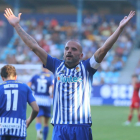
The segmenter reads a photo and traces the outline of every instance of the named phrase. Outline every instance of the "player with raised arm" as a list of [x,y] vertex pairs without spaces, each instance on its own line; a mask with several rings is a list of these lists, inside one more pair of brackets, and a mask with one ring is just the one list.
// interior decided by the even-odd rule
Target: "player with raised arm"
[[53,104],[53,116],[51,122],[54,126],[52,138],[54,140],[66,140],[70,139],[77,140],[92,140],[92,133],[91,128],[92,120],[91,122],[90,103],[90,98],[91,88],[93,76],[100,64],[103,59],[107,53],[112,47],[125,27],[129,21],[136,13],[133,11],[121,21],[118,27],[114,33],[105,41],[104,45],[95,52],[92,57],[86,60],[80,61],[83,57],[82,48],[79,42],[72,40],[68,41],[65,46],[64,53],[64,60],[62,61],[56,58],[54,58],[47,54],[37,43],[34,39],[25,32],[19,24],[20,18],[21,13],[16,17],[11,10],[7,8],[5,11],[5,16],[9,22],[15,29],[21,38],[25,43],[41,60],[44,65],[44,67],[48,69],[54,73],[55,77],[54,83]]
[[140,99],[139,95],[140,87],[140,83],[138,79],[138,75],[134,75],[136,74],[132,75],[132,79],[133,93],[131,101],[130,112],[128,118],[128,120],[123,124],[126,125],[130,125],[133,115],[134,110],[137,110],[138,122],[134,125],[136,126],[140,126]]
[[44,121],[43,136],[43,140],[46,140],[47,138],[48,133],[49,129],[48,124],[49,126],[49,119],[51,116],[51,106],[52,102],[51,97],[52,99],[53,85],[53,79],[54,79],[52,74],[47,69],[43,68],[42,67],[42,72],[33,76],[28,84],[28,86],[33,87],[34,93],[35,98],[37,103],[39,107],[39,112],[36,118],[36,124],[37,136],[38,140],[42,140],[42,118]]
[[[0,140],[25,140],[26,138],[26,127],[28,128],[30,124],[34,119],[37,115],[39,110],[38,105],[37,105],[34,97],[33,97],[31,89],[25,84],[20,82],[16,80],[17,78],[15,67],[14,67],[10,65],[5,65],[5,66],[1,68],[1,77],[4,82],[1,84],[0,85]],[[32,107],[32,111],[30,116],[26,121],[26,114],[27,102]]]

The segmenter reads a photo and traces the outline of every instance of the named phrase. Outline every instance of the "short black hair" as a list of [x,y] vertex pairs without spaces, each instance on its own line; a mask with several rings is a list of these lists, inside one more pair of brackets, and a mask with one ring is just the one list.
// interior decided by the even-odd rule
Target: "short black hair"
[[16,76],[17,74],[16,75],[16,70],[14,66],[10,65],[6,65],[2,67],[1,70],[1,77],[7,78],[11,76]]

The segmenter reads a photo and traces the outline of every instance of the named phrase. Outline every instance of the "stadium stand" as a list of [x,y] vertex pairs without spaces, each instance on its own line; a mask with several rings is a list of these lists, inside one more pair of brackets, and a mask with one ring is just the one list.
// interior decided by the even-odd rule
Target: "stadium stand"
[[[33,37],[34,37],[41,47],[46,50],[46,52],[55,57],[62,59],[63,55],[63,50],[65,42],[70,39],[78,39],[78,32],[74,15],[70,17],[66,15],[61,17],[61,15],[56,15],[52,16],[41,15],[37,16],[33,15],[29,17],[35,17],[28,19],[27,15],[25,20],[24,16],[20,23],[23,28]],[[136,30],[134,24],[129,24],[117,42],[101,64],[98,72],[94,76],[94,84],[100,84],[107,83],[112,84],[118,82],[118,77],[120,76],[120,72],[124,66],[131,51],[133,47],[133,42],[136,35]],[[89,14],[84,17],[82,25],[81,42],[83,48],[84,56],[83,60],[89,58],[98,48],[102,46],[105,41],[114,31],[118,25],[117,21],[119,17],[104,15],[99,15],[96,13],[92,14]],[[14,35],[0,57],[1,62],[5,60],[5,63],[14,64],[28,64],[30,63],[35,64],[39,64],[41,63],[37,56],[32,53],[21,40],[17,35]],[[65,16],[69,17],[70,18],[65,18]],[[120,20],[122,16],[121,14]]]

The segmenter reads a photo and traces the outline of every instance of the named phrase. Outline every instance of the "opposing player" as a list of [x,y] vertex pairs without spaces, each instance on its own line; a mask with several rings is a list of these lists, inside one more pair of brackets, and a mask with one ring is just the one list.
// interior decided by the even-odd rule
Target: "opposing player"
[[41,122],[42,124],[42,118],[44,121],[43,136],[43,140],[46,140],[47,138],[48,133],[49,129],[48,125],[49,121],[49,119],[51,116],[51,103],[52,103],[51,101],[53,89],[53,75],[46,69],[42,68],[42,72],[40,74],[36,74],[35,77],[34,75],[28,84],[31,88],[32,85],[34,87],[34,91],[35,95],[34,95],[38,105],[39,105],[39,112],[36,119],[36,123],[37,137],[40,140],[40,139],[42,140],[42,127]]
[[136,126],[140,126],[140,100],[139,93],[140,87],[140,83],[138,79],[138,75],[133,75],[132,78],[132,85],[134,90],[133,91],[132,99],[130,108],[130,112],[128,118],[128,120],[123,124],[128,125],[130,125],[133,115],[134,110],[137,110],[138,120],[138,122],[134,125]]
[[129,21],[135,14],[135,12],[131,10],[130,14],[123,19],[116,30],[106,41],[103,46],[98,49],[93,55],[92,57],[84,61],[80,61],[83,56],[82,50],[82,46],[76,41],[71,40],[66,43],[64,51],[64,60],[62,61],[56,58],[54,58],[49,55],[38,45],[36,41],[23,30],[19,24],[21,13],[16,18],[11,9],[6,9],[4,14],[9,22],[15,29],[21,38],[30,49],[41,59],[44,66],[46,68],[53,72],[55,76],[54,86],[53,103],[53,116],[51,122],[54,126],[52,140],[66,140],[70,139],[77,140],[92,140],[92,133],[91,128],[92,120],[91,122],[90,103],[90,99],[91,87],[93,76],[100,64],[103,59],[107,53],[111,48],[123,30],[123,29]]
[[[39,110],[38,105],[37,105],[34,97],[33,97],[31,89],[25,84],[17,81],[17,77],[15,67],[14,67],[10,65],[5,65],[5,66],[1,68],[1,75],[3,81],[5,81],[1,84],[0,85],[0,140],[25,140],[26,138],[26,127],[28,128],[30,124],[37,115]],[[30,116],[26,121],[26,114],[27,102],[32,107],[32,111]]]

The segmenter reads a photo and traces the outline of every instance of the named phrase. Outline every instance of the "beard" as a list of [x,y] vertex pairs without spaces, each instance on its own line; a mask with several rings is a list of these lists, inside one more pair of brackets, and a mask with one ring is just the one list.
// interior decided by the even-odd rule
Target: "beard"
[[64,57],[65,63],[70,64],[74,63],[72,64],[74,64],[78,63],[80,59],[78,58],[80,57],[73,57],[69,58],[65,57],[65,59]]

